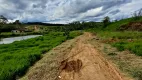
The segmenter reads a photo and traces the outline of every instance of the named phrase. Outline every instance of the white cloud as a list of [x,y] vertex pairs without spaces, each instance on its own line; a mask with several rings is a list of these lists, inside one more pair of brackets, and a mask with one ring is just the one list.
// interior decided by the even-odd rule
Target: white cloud
[[66,23],[74,21],[100,21],[103,17],[108,16],[109,16],[113,19],[118,19],[123,16],[126,17],[130,16],[132,12],[141,8],[142,8],[141,3],[142,5],[142,1],[140,0],[101,0],[62,0],[0,0],[0,15],[3,15],[10,19],[10,21],[12,21],[18,19],[25,22],[30,21],[39,21],[43,22],[62,23]]
[[80,20],[86,17],[90,17],[93,16],[91,17],[98,15],[101,11],[103,7],[98,7],[100,8],[91,9],[86,12],[80,14],[80,15],[75,19],[79,21]]

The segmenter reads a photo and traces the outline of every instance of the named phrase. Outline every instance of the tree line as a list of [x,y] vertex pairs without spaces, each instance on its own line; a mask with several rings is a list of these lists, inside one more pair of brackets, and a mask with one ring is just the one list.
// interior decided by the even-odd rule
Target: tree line
[[0,32],[9,32],[9,31],[17,29],[23,27],[27,25],[43,25],[45,28],[46,26],[49,27],[50,32],[51,31],[67,31],[80,30],[84,30],[90,28],[99,27],[103,26],[105,27],[110,23],[110,19],[109,17],[105,17],[102,22],[83,22],[77,21],[67,24],[53,24],[49,23],[35,22],[22,23],[18,20],[14,21],[16,22],[11,23],[7,23],[8,21],[8,19],[2,15],[0,17]]

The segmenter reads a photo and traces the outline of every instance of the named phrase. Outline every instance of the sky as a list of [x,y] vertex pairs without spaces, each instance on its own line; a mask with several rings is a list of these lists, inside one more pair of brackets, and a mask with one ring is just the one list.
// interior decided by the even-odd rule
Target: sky
[[22,22],[38,22],[57,23],[69,23],[75,21],[102,21],[102,20],[105,16],[109,16],[111,20],[119,20],[125,18],[131,17],[134,12],[142,8],[142,0],[0,0],[0,15],[7,17],[10,22],[17,20],[19,20]]

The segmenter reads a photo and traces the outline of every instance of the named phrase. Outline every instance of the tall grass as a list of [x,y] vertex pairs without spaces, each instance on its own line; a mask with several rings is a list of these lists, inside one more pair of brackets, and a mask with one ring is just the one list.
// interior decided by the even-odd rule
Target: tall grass
[[1,33],[0,34],[0,38],[2,38],[13,37],[20,36],[33,35],[38,35],[47,34],[49,32],[29,32],[17,33],[7,32],[3,32]]
[[101,37],[102,40],[108,40],[115,39],[119,41],[113,42],[108,42],[111,44],[116,47],[120,50],[122,51],[123,50],[128,50],[139,56],[142,56],[142,32],[134,31],[126,31],[128,30],[123,31],[119,31],[119,30],[121,26],[121,25],[128,24],[130,22],[138,22],[142,21],[142,17],[138,17],[140,18],[136,20],[133,18],[124,19],[116,22],[113,22],[110,24],[105,28],[102,27],[89,29],[87,31],[95,33],[97,33],[97,35]]
[[[6,44],[0,45],[0,80],[14,80],[25,73],[28,68],[33,64],[34,64],[34,62],[40,59],[42,54],[45,53],[50,50],[54,47],[60,44],[66,40],[66,36],[63,36],[63,33],[59,32],[54,32],[50,33],[40,37],[30,39],[21,41],[17,41],[13,43],[9,44]],[[70,34],[71,38],[73,38],[79,35],[81,35],[77,32],[71,32]]]
[[120,51],[127,50],[131,51],[135,54],[139,56],[142,56],[142,40],[137,40],[133,42],[122,41],[114,43],[113,46],[117,47]]
[[129,23],[130,22],[138,22],[142,21],[142,17],[139,17],[139,19],[136,19],[132,17],[132,18],[123,19],[119,21],[115,22],[113,22],[104,29],[104,30],[111,31],[117,31],[120,27],[121,26]]
[[112,42],[110,41],[109,43],[113,45],[111,46],[117,47],[120,51],[127,50],[131,51],[135,54],[139,56],[142,56],[142,32],[132,31],[117,32],[109,31],[101,31],[98,33],[98,37],[99,35],[102,39],[103,40],[108,40],[115,39],[119,41],[114,42],[116,41]]
[[[136,17],[132,17],[132,18],[125,19],[115,22],[113,22],[106,27],[107,28],[99,27],[98,27],[86,30],[87,31],[97,34],[97,35],[100,39],[98,40],[100,41],[111,44],[111,45],[115,47],[119,50],[122,51],[127,50],[132,51],[130,52],[138,56],[142,56],[142,33],[141,31],[137,32],[139,31],[130,30],[132,31],[128,30],[120,31],[120,26],[121,28],[123,24],[124,25],[131,23],[129,22],[142,22],[142,17],[140,17],[136,19],[134,18]],[[132,76],[138,80],[142,80],[142,69],[141,65],[138,59],[138,62],[136,62],[137,60],[135,61],[134,59],[136,58],[140,59],[137,57],[136,57],[133,59],[129,59],[127,60],[128,56],[129,58],[129,55],[125,56],[123,56],[122,59],[119,58],[122,56],[120,56],[118,55],[119,57],[116,57],[119,53],[116,53],[112,52],[107,54],[111,56],[114,61],[115,62],[119,65],[121,70],[124,71],[125,71]],[[106,51],[106,49],[104,46],[104,51]],[[125,58],[127,58],[123,60],[123,57]],[[133,65],[128,65],[131,64]],[[110,49],[109,51],[111,51]],[[121,53],[120,55],[122,55]],[[126,54],[122,54],[124,55]]]

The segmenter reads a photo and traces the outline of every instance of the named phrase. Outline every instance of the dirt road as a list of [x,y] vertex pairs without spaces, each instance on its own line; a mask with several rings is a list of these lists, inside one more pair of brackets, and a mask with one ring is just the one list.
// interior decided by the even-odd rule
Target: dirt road
[[[102,54],[90,44],[89,45],[88,40],[92,39],[94,36],[93,37],[91,33],[84,33],[84,35],[82,35],[72,40],[66,42],[57,47],[50,52],[41,60],[35,64],[21,80],[125,80],[127,79],[125,78],[122,76],[117,68],[113,66],[113,64],[104,58]],[[48,54],[53,52],[55,53],[49,56]],[[54,54],[54,58],[53,56]],[[51,59],[48,59],[49,58]]]
[[[60,77],[60,80],[123,80],[122,76],[120,74],[103,56],[95,49],[94,48],[93,46],[87,43],[87,39],[88,40],[92,38],[92,35],[89,33],[85,33],[84,36],[83,36],[76,41],[76,45],[71,51],[66,58],[68,59],[66,66],[66,68],[62,70],[59,77]],[[81,66],[77,64],[73,63],[68,63],[72,61],[78,61],[76,60],[80,60],[82,65]],[[69,68],[74,68],[70,70]]]

